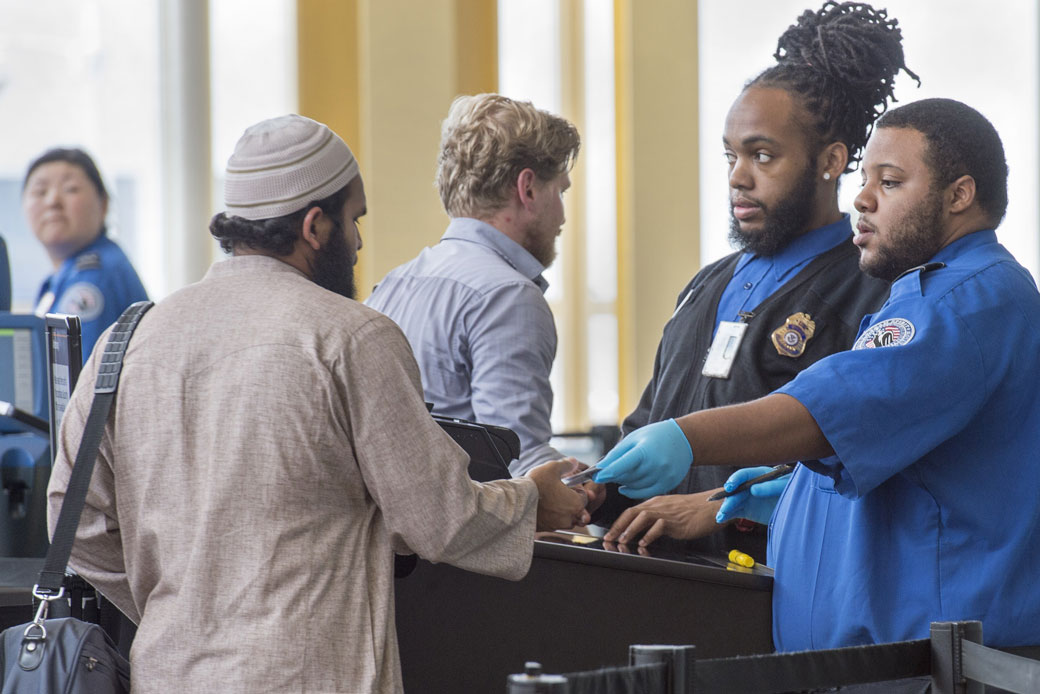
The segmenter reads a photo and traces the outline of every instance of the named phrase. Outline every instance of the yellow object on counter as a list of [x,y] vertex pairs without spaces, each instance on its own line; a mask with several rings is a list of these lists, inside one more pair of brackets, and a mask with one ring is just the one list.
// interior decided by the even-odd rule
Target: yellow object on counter
[[752,568],[755,564],[755,560],[749,555],[738,550],[734,549],[729,552],[728,557],[729,561],[731,562],[747,568]]

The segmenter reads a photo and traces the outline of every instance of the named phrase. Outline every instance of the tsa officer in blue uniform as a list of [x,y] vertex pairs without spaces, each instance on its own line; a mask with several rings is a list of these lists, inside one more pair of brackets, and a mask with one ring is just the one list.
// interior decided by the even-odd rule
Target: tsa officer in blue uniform
[[[732,497],[723,505],[722,517],[770,518],[769,562],[775,569],[773,604],[774,643],[779,650],[820,649],[927,637],[931,621],[981,620],[985,643],[996,647],[1040,644],[1040,492],[1040,295],[1030,274],[997,242],[995,231],[1007,208],[1007,169],[1000,137],[982,114],[954,100],[928,99],[895,109],[880,119],[863,158],[863,188],[856,201],[862,270],[893,282],[890,298],[877,313],[865,317],[853,348],[821,360],[770,395],[750,403],[696,413],[656,424],[634,442],[624,441],[602,461],[597,481],[618,481],[633,495],[650,495],[671,487],[691,463],[753,465],[801,460],[788,484],[775,482]],[[730,489],[765,469],[739,470],[725,485]],[[783,490],[770,500],[768,488]]]
[[133,302],[148,299],[145,290],[130,262],[121,249],[106,236],[105,221],[109,198],[96,165],[86,153],[78,149],[51,149],[31,163],[23,184],[23,210],[33,233],[44,246],[56,270],[44,281],[38,293],[36,315],[52,312],[78,315],[81,319],[83,359],[87,359],[99,335]]

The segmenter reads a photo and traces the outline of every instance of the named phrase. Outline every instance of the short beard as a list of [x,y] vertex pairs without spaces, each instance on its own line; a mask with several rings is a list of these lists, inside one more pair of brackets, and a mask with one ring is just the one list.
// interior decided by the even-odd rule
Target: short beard
[[729,236],[730,242],[741,251],[760,256],[771,257],[788,245],[793,240],[806,232],[815,199],[816,189],[815,173],[811,166],[807,166],[802,175],[782,201],[778,202],[772,210],[763,206],[765,221],[760,231],[746,232],[741,229],[739,221],[731,214],[731,222]]
[[312,278],[314,282],[323,288],[350,299],[356,299],[356,289],[354,281],[354,258],[348,250],[341,223],[336,223],[335,228],[329,236],[328,242],[316,252],[312,265]]
[[555,233],[547,238],[543,237],[542,230],[537,225],[533,225],[526,230],[522,246],[545,268],[550,267],[554,261],[557,255],[556,244],[556,235]]
[[861,254],[860,269],[871,276],[891,282],[907,270],[926,263],[934,256],[941,246],[939,238],[941,232],[942,200],[941,191],[932,191],[922,203],[900,220],[898,224],[891,227],[887,234],[888,245],[877,249],[869,261]]

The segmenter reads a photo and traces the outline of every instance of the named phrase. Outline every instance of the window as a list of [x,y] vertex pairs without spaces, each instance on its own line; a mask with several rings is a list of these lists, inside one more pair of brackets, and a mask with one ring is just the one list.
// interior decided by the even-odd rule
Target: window
[[585,429],[594,424],[615,424],[618,416],[618,357],[616,303],[617,272],[613,36],[613,3],[595,1],[563,2],[556,0],[499,0],[499,92],[508,96],[531,101],[536,107],[559,114],[575,123],[582,135],[582,149],[572,177],[573,185],[565,200],[568,220],[558,243],[559,255],[545,275],[550,284],[546,297],[554,311],[559,335],[559,346],[551,380],[554,390],[553,427],[554,431]]
[[[179,204],[169,180],[178,176],[210,176],[210,171],[172,171],[164,166],[164,139],[175,116],[168,108],[184,107],[176,96],[163,95],[163,74],[177,73],[187,59],[168,38],[170,9],[179,7],[154,0],[50,0],[46,3],[0,0],[0,125],[7,134],[0,170],[0,233],[8,244],[12,267],[13,311],[31,313],[40,282],[54,269],[21,214],[21,180],[30,161],[52,146],[80,146],[93,155],[112,197],[108,219],[109,233],[128,253],[152,298],[159,298],[183,284],[168,268],[170,242],[206,234],[206,227],[179,228],[163,210]],[[234,144],[244,128],[253,122],[296,109],[295,0],[223,0],[210,3],[209,27],[186,27],[187,32],[211,36],[209,62],[212,112],[206,114],[215,144],[189,139],[184,145],[212,151],[214,178],[221,175]],[[204,210],[201,218],[222,206],[221,183],[214,180],[213,210]],[[195,265],[208,266],[209,256],[195,259]],[[207,22],[203,13],[191,21]],[[248,15],[248,31],[241,22]],[[164,97],[173,107],[163,107]]]
[[0,0],[0,119],[5,136],[5,155],[0,162],[0,232],[8,243],[12,269],[13,311],[31,312],[39,284],[53,270],[49,260],[27,226],[21,211],[21,182],[30,160],[53,146],[81,146],[94,157],[112,197],[108,219],[109,233],[129,254],[149,291],[155,291],[154,277],[161,275],[161,253],[155,252],[161,227],[159,170],[156,163],[160,158],[157,1],[151,0],[129,3],[106,0],[55,0],[44,3]]

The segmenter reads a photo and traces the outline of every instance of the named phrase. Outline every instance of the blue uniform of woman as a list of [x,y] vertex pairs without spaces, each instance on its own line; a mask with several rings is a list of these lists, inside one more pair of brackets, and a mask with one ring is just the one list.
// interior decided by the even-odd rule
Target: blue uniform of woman
[[853,350],[826,357],[778,391],[795,397],[809,410],[837,455],[798,469],[779,500],[771,525],[768,562],[775,568],[773,639],[778,650],[815,649],[928,637],[930,621],[982,620],[985,643],[998,647],[1040,643],[1040,488],[1040,296],[1031,277],[997,241],[993,230],[971,233],[943,248],[923,270],[913,269],[893,282],[891,296],[878,313],[865,317]]
[[119,317],[123,310],[136,301],[147,300],[147,294],[131,263],[119,246],[102,234],[87,246],[65,260],[57,271],[43,282],[37,298],[37,315],[53,312],[80,316],[82,336],[82,354],[85,362],[100,334]]

